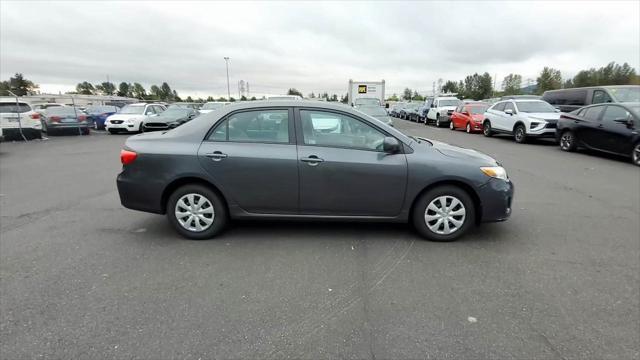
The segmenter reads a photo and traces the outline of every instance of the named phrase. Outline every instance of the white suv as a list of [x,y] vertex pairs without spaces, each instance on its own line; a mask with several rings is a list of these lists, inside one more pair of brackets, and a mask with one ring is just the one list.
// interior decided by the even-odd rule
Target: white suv
[[146,122],[148,118],[157,116],[167,109],[164,106],[159,104],[154,104],[138,103],[136,104],[130,104],[125,106],[116,113],[108,117],[105,121],[105,128],[109,133],[124,132],[142,132],[144,123]]
[[42,125],[40,119],[40,114],[32,110],[31,106],[27,103],[21,100],[16,103],[16,98],[8,97],[2,97],[0,100],[0,126],[3,136],[8,139],[13,139],[20,138],[20,124],[22,128],[22,134],[28,138],[41,138],[41,133]]
[[446,97],[438,97],[434,98],[427,113],[426,117],[425,124],[429,124],[430,122],[434,122],[437,127],[446,126],[450,120],[450,116],[457,107],[461,102],[458,98],[450,96]]
[[560,118],[559,111],[546,102],[541,100],[523,99],[511,100],[497,102],[484,113],[485,119],[483,123],[483,134],[488,137],[492,136],[495,133],[503,133],[513,135],[516,142],[521,143],[525,143],[528,138],[554,137],[558,119]]

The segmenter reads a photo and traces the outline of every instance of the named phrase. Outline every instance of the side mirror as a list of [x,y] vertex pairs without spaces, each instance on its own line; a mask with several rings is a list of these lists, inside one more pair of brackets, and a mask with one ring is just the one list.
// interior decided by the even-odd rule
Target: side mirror
[[513,115],[513,111],[512,109],[508,109],[504,111],[505,113],[509,115]]
[[394,137],[385,137],[383,141],[383,151],[390,154],[394,154],[400,152],[400,144],[398,140]]

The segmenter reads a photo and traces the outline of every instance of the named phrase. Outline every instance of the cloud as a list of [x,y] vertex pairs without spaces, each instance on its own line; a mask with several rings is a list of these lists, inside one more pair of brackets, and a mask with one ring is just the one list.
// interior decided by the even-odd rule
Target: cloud
[[251,3],[193,2],[0,2],[0,74],[4,80],[18,71],[46,88],[72,88],[80,81],[102,82],[108,74],[112,81],[139,82],[148,87],[166,81],[181,94],[205,96],[226,94],[225,56],[231,57],[230,72],[232,93],[240,79],[250,82],[252,93],[281,93],[292,87],[308,92],[345,93],[348,80],[387,80],[388,93],[399,92],[406,86],[425,92],[440,78],[458,80],[468,74],[488,72],[498,77],[497,83],[510,72],[521,73],[525,79],[534,78],[543,66],[553,66],[569,76],[584,68],[602,66],[611,61],[627,62],[638,69],[640,61],[640,6],[638,2],[376,2],[360,3],[324,2],[320,3],[270,2]]

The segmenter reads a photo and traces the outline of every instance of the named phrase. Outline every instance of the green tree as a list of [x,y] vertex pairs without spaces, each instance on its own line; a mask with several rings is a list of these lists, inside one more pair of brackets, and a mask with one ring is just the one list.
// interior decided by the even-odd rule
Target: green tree
[[160,99],[164,101],[169,101],[173,100],[173,93],[168,83],[165,82],[164,81],[160,87]]
[[522,81],[522,76],[518,74],[510,74],[505,77],[504,78],[502,83],[504,95],[517,95],[521,93]]
[[213,97],[212,96],[208,96],[206,100],[206,102],[211,102],[215,101]]
[[192,100],[191,96],[186,96],[188,97],[184,100],[187,102],[193,102],[193,98]]
[[232,97],[230,97],[229,100],[229,102],[236,102],[236,99]]
[[244,95],[242,95],[240,99],[240,101],[247,101],[247,97]]
[[86,81],[83,82],[76,85],[76,91],[78,94],[87,95],[91,95],[95,94],[95,90],[96,90],[92,84]]
[[572,88],[574,87],[572,79],[568,79],[564,82],[563,87],[564,88]]
[[116,89],[115,85],[113,83],[109,82],[102,82],[102,83],[95,86],[95,89],[100,92],[104,95],[112,95],[115,93]]
[[410,88],[405,88],[403,92],[402,99],[407,100],[411,100],[411,98],[413,94]]
[[475,99],[480,100],[493,97],[493,82],[492,78],[488,72],[485,72],[480,78],[478,91],[477,96]]
[[118,87],[117,94],[119,96],[127,97],[131,97],[132,95],[132,90],[133,86],[132,85],[125,82],[121,82]]
[[17,73],[7,81],[2,81],[0,84],[0,91],[2,94],[9,95],[8,90],[18,96],[23,96],[33,94],[40,87],[31,81],[25,78],[22,73]]
[[296,95],[302,97],[303,97],[302,93],[296,89],[294,88],[290,88],[287,93],[287,95]]
[[152,99],[159,100],[161,99],[161,89],[156,85],[152,85],[150,89],[150,96]]
[[257,100],[255,96],[253,96],[249,99],[252,101],[253,101]]
[[544,67],[537,79],[537,90],[538,94],[542,94],[544,91],[558,89],[562,88],[562,78],[561,73],[559,70],[547,67]]
[[387,99],[387,101],[400,101],[400,100],[395,92],[394,94],[393,92],[392,96]]
[[176,90],[173,90],[170,97],[172,101],[176,101],[178,102],[182,101],[178,94]]
[[460,91],[458,87],[458,83],[454,81],[452,81],[448,80],[450,81],[446,81],[444,85],[442,87],[442,92],[447,93],[459,93]]
[[308,96],[308,98],[312,98],[312,99],[316,97],[317,96],[313,93],[315,92],[311,92]]
[[147,96],[145,88],[140,84],[136,82],[134,82],[131,90],[132,96],[139,99],[143,99]]
[[227,102],[227,99],[223,97],[220,97],[216,100],[219,102]]

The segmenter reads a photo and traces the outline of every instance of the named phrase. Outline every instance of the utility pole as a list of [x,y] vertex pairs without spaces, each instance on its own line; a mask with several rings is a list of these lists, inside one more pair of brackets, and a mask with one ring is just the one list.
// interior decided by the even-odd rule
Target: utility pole
[[228,66],[230,57],[224,57],[224,59],[226,63],[226,69],[227,79],[228,95],[228,99],[226,100],[230,101],[230,93],[229,76],[229,71]]

